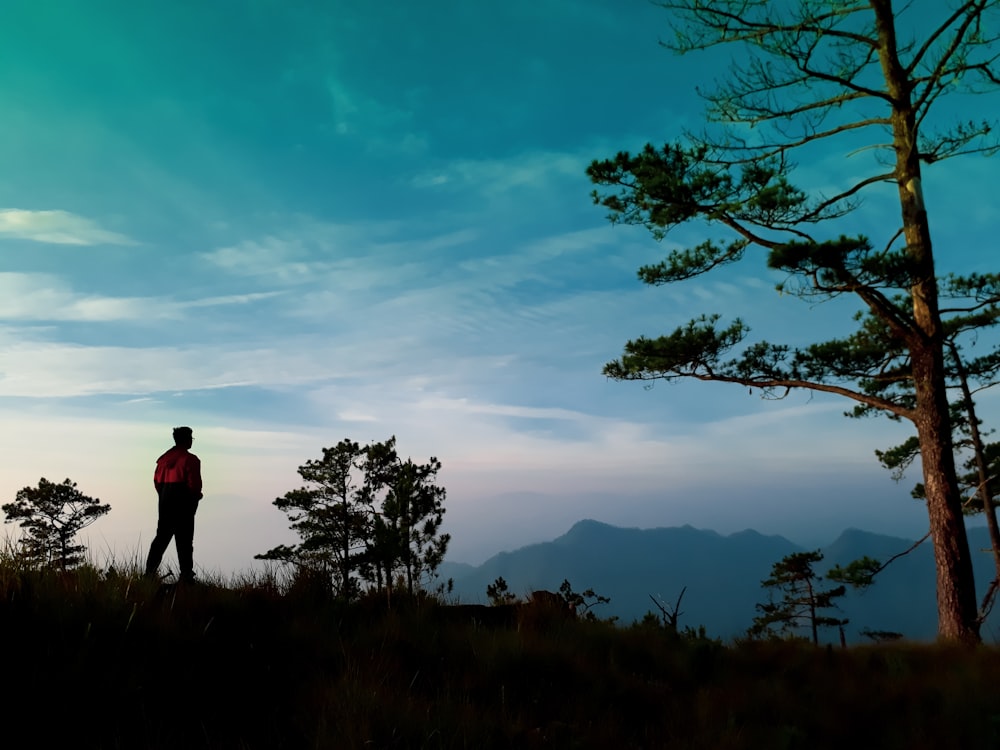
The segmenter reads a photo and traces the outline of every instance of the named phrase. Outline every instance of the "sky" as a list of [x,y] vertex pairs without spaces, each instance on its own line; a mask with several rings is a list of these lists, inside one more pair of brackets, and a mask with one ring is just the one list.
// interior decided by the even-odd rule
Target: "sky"
[[[255,554],[296,539],[272,500],[301,485],[295,469],[346,437],[364,443],[396,437],[403,457],[441,459],[450,560],[477,564],[500,551],[554,538],[583,518],[643,528],[689,524],[726,533],[752,528],[808,545],[829,543],[847,526],[915,538],[927,529],[924,507],[908,495],[916,473],[897,485],[873,455],[910,435],[905,424],[845,419],[846,401],[804,392],[771,402],[737,386],[707,383],[617,383],[600,372],[630,338],[665,333],[703,312],[742,317],[760,337],[799,344],[850,331],[850,303],[813,304],[779,293],[761,257],[671,288],[644,288],[635,271],[674,249],[722,235],[707,227],[682,228],[658,244],[642,228],[612,226],[590,199],[586,165],[622,150],[671,141],[703,122],[704,104],[695,91],[726,75],[728,51],[679,58],[659,45],[671,32],[666,11],[644,0],[426,0],[258,0],[145,4],[113,0],[6,0],[0,13],[0,501],[11,502],[21,487],[70,478],[113,510],[81,535],[98,558],[143,559],[156,527],[153,466],[177,425],[191,425],[206,484],[194,541],[198,569],[228,575],[252,569]],[[924,188],[942,269],[994,271],[996,215],[982,197],[997,189],[994,162],[970,157],[927,170]],[[795,179],[807,187],[843,184],[867,163],[833,145],[799,166]],[[898,225],[898,208],[877,192],[858,213],[855,230],[883,236]],[[992,95],[956,104],[987,118],[1000,110]],[[980,402],[987,423],[997,410],[996,396]]]

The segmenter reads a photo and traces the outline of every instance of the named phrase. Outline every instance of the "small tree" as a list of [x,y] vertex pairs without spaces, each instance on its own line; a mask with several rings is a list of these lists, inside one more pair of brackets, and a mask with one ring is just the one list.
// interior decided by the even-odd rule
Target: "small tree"
[[403,577],[411,594],[426,574],[433,573],[442,561],[450,536],[439,533],[443,512],[444,489],[431,483],[441,465],[434,457],[425,465],[399,459],[395,449],[395,436],[363,447],[347,438],[334,447],[323,449],[323,459],[305,463],[298,472],[308,485],[277,498],[273,504],[288,515],[292,528],[301,538],[299,545],[280,545],[255,558],[290,563],[331,583],[336,596],[351,600],[366,583],[390,591],[397,575]]
[[290,526],[302,539],[300,545],[280,545],[254,558],[290,563],[305,571],[323,574],[326,581],[333,583],[335,594],[345,599],[351,599],[358,591],[356,572],[359,557],[369,536],[369,522],[364,509],[359,506],[360,489],[358,485],[361,460],[365,453],[358,443],[345,439],[332,448],[323,448],[323,459],[306,461],[297,471],[307,486],[289,492],[272,503],[289,516]]
[[369,557],[378,585],[392,588],[395,577],[399,576],[404,582],[408,593],[412,595],[426,577],[432,576],[444,558],[451,535],[440,533],[444,512],[445,489],[433,483],[442,463],[432,456],[426,464],[418,464],[409,459],[399,459],[395,436],[384,442],[374,444],[367,449],[365,468],[368,479],[363,490],[363,502],[368,505],[372,518],[372,532],[369,542]]
[[110,504],[101,504],[99,500],[85,495],[77,489],[76,483],[67,478],[62,484],[56,484],[41,478],[37,487],[26,487],[17,492],[15,502],[2,505],[6,517],[4,523],[17,522],[28,535],[19,540],[24,558],[35,564],[46,565],[56,565],[63,570],[74,567],[83,562],[84,545],[73,544],[73,540],[78,532],[109,512]]
[[[596,621],[597,617],[591,610],[594,606],[610,603],[610,597],[597,594],[592,588],[579,592],[574,591],[568,579],[564,579],[560,586],[559,593],[570,610],[578,616],[591,621]],[[611,617],[612,622],[618,617]]]
[[[823,578],[814,572],[813,565],[823,559],[822,552],[817,551],[792,553],[773,565],[770,577],[762,581],[761,585],[771,591],[770,601],[756,605],[760,615],[755,618],[749,632],[752,638],[774,632],[775,628],[784,635],[789,635],[806,626],[810,629],[812,642],[818,646],[818,631],[820,627],[842,627],[847,624],[847,620],[821,615],[819,611],[836,607],[834,600],[844,595],[847,589],[843,585],[828,589],[818,588]],[[782,593],[780,601],[774,601],[774,589]]]
[[684,613],[679,610],[686,589],[686,585],[681,590],[673,607],[668,607],[657,598],[650,594],[649,597],[660,611],[661,615],[663,628],[673,635],[678,635],[678,620],[680,615]]
[[501,576],[496,579],[492,584],[488,584],[486,592],[489,600],[492,606],[498,606],[514,604],[517,600],[517,596],[513,592],[509,591],[509,586],[505,579]]

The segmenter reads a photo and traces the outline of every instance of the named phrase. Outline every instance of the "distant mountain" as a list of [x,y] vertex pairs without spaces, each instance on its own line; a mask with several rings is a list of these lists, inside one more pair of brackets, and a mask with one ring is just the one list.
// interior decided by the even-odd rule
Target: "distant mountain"
[[[445,563],[438,572],[454,581],[453,596],[464,603],[486,603],[486,587],[501,576],[514,594],[523,595],[535,589],[557,590],[565,578],[577,592],[590,588],[612,601],[593,610],[601,617],[617,616],[623,625],[642,618],[647,611],[657,611],[650,594],[670,609],[685,586],[679,625],[704,626],[710,635],[729,639],[744,634],[756,613],[755,605],[768,597],[759,583],[769,575],[773,564],[788,554],[806,549],[783,537],[763,535],[750,529],[726,536],[689,526],[649,529],[623,528],[585,519],[554,540],[500,553],[478,566]],[[849,618],[848,639],[857,642],[862,629],[897,631],[912,639],[934,639],[937,626],[933,551],[929,541],[897,560],[879,576],[875,587],[864,593],[850,591],[842,600],[842,616]],[[825,557],[820,573],[837,564],[843,565],[866,555],[883,561],[912,547],[915,541],[848,529],[822,551]],[[978,587],[982,592],[994,576],[991,556],[977,551],[990,545],[984,528],[969,529]],[[982,634],[987,641],[993,640],[989,620]]]
[[703,624],[713,633],[728,638],[745,630],[753,616],[755,603],[760,600],[760,580],[768,575],[773,562],[801,548],[781,536],[765,536],[749,530],[725,537],[714,532],[690,527],[647,529],[621,528],[586,519],[555,540],[496,555],[471,571],[442,572],[455,578],[455,595],[465,602],[486,602],[486,587],[500,576],[504,578],[513,592],[522,596],[535,589],[557,590],[564,579],[568,579],[577,592],[590,588],[612,600],[594,611],[601,616],[617,615],[624,624],[640,618],[648,611],[656,609],[650,594],[671,606],[685,586],[681,624]]

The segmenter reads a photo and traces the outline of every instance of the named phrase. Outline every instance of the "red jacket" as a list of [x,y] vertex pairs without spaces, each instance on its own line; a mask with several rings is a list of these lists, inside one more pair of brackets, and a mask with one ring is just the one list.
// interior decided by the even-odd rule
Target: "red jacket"
[[158,458],[154,478],[154,485],[159,491],[163,485],[168,484],[176,485],[183,484],[199,500],[202,496],[202,482],[200,468],[200,459],[186,449],[175,446]]

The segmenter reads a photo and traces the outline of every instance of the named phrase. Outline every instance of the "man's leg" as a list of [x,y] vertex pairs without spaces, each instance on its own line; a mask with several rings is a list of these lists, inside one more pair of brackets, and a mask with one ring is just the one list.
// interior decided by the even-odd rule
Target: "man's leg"
[[156,534],[151,544],[145,568],[146,577],[153,578],[157,576],[157,572],[163,556],[175,531],[175,521],[172,503],[167,502],[161,497],[158,503],[158,521]]
[[180,581],[190,582],[194,580],[193,565],[193,542],[195,514],[197,507],[197,501],[186,500],[179,504],[183,506],[177,520],[174,536],[180,570]]

